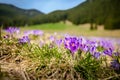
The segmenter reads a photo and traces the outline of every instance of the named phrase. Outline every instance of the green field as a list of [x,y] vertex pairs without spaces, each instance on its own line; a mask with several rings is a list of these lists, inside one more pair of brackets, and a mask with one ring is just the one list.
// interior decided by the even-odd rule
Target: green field
[[54,33],[52,32],[64,33],[68,33],[72,35],[83,36],[89,36],[104,37],[111,37],[120,38],[120,30],[105,30],[104,31],[103,26],[98,26],[98,30],[90,30],[90,24],[82,24],[77,26],[72,24],[69,22],[68,22],[65,24],[61,22],[62,23],[50,23],[38,25],[36,25],[24,27],[20,28],[23,30],[28,30],[35,29],[44,30],[42,31],[47,32]]

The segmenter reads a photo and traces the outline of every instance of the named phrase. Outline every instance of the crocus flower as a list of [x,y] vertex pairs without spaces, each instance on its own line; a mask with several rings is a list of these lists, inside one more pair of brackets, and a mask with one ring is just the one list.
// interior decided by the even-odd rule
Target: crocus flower
[[62,43],[62,39],[58,40],[55,41],[55,42],[58,47],[60,47],[60,46]]
[[97,60],[99,58],[101,54],[99,53],[101,52],[94,52],[93,57],[95,57]]
[[87,52],[89,50],[89,46],[87,44],[87,40],[85,38],[81,37],[79,39],[79,46],[80,50],[85,51],[83,52]]
[[79,46],[80,50],[85,51],[83,52],[87,52],[89,50],[89,46],[88,46],[85,44],[80,44]]
[[105,39],[99,41],[99,45],[105,49],[107,49],[111,48],[113,51],[114,49],[113,43],[109,40],[103,40]]
[[80,37],[79,39],[79,43],[82,44],[86,44],[87,40],[83,37]]
[[43,31],[39,30],[32,30],[28,31],[25,31],[24,34],[26,36],[33,35],[40,36],[38,35],[43,35]]
[[43,35],[43,31],[39,30],[33,30],[33,35],[37,35],[35,36],[39,35]]
[[70,37],[65,37],[64,41],[64,45],[66,49],[70,49],[69,46],[70,41]]
[[78,42],[77,38],[73,37],[73,39],[72,37],[69,44],[70,50],[72,53],[73,53],[77,51],[79,47],[79,40]]
[[113,60],[111,63],[111,67],[115,69],[116,70],[120,70],[120,62],[119,64],[118,60]]
[[33,34],[33,31],[25,31],[24,34],[24,36],[30,36],[28,35]]
[[12,27],[8,27],[5,31],[10,34],[17,33],[18,34],[20,30],[18,29],[20,28]]
[[104,54],[112,57],[113,50],[110,48],[103,51]]
[[92,48],[92,45],[89,49],[90,53],[92,54],[96,52],[96,47],[94,45]]
[[54,36],[50,36],[49,38],[52,43],[55,39],[55,37]]
[[97,41],[95,41],[87,40],[87,44],[90,46],[94,47],[98,47],[98,45]]
[[28,36],[24,36],[18,40],[20,41],[18,42],[23,43],[29,43],[30,42],[30,38],[29,40]]
[[65,47],[72,52],[73,55],[79,48],[79,40],[75,37],[68,37],[70,38],[65,38],[64,43]]

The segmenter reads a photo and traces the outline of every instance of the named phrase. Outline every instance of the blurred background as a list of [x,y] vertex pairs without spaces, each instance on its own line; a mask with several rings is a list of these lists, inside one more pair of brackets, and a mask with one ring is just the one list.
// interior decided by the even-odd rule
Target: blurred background
[[33,29],[40,29],[49,32],[70,33],[68,34],[70,34],[86,36],[92,36],[107,37],[111,37],[120,38],[120,0],[31,0],[33,1],[25,0],[0,0],[0,25],[2,28],[6,28],[10,26],[16,27],[20,27],[22,29],[20,30]]

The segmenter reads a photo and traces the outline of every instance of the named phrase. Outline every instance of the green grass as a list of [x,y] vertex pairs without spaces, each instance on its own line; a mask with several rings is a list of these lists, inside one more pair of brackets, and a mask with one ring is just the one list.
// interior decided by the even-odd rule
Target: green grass
[[24,28],[27,29],[35,29],[48,30],[64,30],[66,27],[66,25],[58,23],[50,23],[46,24],[36,25],[29,26]]
[[51,33],[55,32],[68,33],[73,35],[82,36],[89,36],[104,37],[111,37],[120,38],[120,30],[105,30],[104,31],[103,26],[98,26],[98,30],[90,30],[90,25],[89,24],[85,24],[79,25],[77,26],[72,24],[66,23],[67,24],[61,23],[48,23],[46,24],[36,25],[24,27],[20,29],[25,30],[39,29],[42,30],[46,32],[51,32]]

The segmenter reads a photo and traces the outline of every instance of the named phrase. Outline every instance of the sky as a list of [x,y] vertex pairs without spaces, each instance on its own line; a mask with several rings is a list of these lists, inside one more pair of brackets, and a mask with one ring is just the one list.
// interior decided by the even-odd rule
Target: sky
[[4,3],[16,5],[14,6],[25,9],[36,9],[44,13],[49,13],[56,10],[64,10],[72,8],[76,6],[85,1],[86,0],[0,0],[0,3]]

